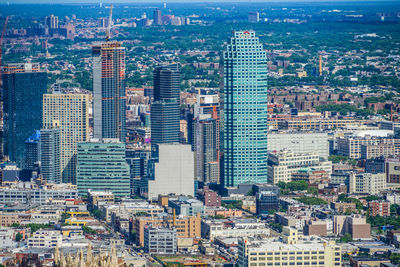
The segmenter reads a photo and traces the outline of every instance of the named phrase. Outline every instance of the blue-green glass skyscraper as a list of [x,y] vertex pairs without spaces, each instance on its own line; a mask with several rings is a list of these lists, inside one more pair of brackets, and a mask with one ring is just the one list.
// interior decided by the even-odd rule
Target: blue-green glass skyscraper
[[130,171],[128,163],[126,162],[125,149],[125,144],[117,140],[119,139],[104,139],[100,140],[92,139],[91,142],[78,143],[77,154],[77,183],[78,193],[81,195],[86,195],[89,189],[93,191],[112,191],[116,197],[130,197]]
[[223,175],[223,182],[225,187],[232,187],[246,182],[267,183],[267,115],[267,54],[259,40],[256,36],[254,31],[235,31],[229,40],[224,53],[224,90],[223,94],[224,138]]

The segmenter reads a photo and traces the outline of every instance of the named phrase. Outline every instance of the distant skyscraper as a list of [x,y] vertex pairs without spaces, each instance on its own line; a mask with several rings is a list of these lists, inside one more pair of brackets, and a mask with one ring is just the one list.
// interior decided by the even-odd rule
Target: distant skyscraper
[[25,142],[34,130],[39,130],[42,126],[42,97],[47,91],[47,74],[44,72],[40,72],[39,64],[25,63],[27,64],[9,64],[4,66],[3,71],[3,100],[4,128],[4,145],[5,155],[9,156],[10,160],[16,162],[20,167],[24,167],[25,155]]
[[48,28],[52,29],[56,29],[59,28],[58,23],[59,25],[58,16],[50,15],[45,18],[45,24]]
[[248,15],[248,22],[251,23],[258,23],[259,21],[259,12],[249,12]]
[[151,140],[152,144],[179,142],[180,138],[180,74],[178,64],[157,67],[154,72],[154,97],[153,102],[151,105]]
[[153,15],[154,21],[154,25],[162,25],[162,16],[161,9],[160,11],[157,7],[156,11],[155,9]]
[[61,149],[60,142],[61,133],[60,128],[55,128],[51,129],[40,129],[40,157],[41,166],[40,168],[43,179],[49,182],[56,183],[62,183],[62,178],[60,156]]
[[130,172],[128,163],[126,162],[125,151],[125,144],[117,140],[119,139],[104,139],[101,141],[92,140],[91,142],[79,143],[78,148],[77,182],[78,192],[81,195],[86,195],[88,190],[97,191],[111,191],[118,197],[130,197]]
[[29,170],[33,170],[34,168],[35,163],[39,161],[39,148],[40,132],[39,130],[35,130],[33,134],[25,141],[26,150],[25,165],[25,169]]
[[85,142],[89,140],[89,121],[88,116],[89,96],[84,94],[45,94],[43,97],[43,127],[51,129],[49,128],[59,127],[61,132],[61,152],[59,156],[61,159],[61,169],[64,182],[76,184],[76,164],[77,144],[80,142]]
[[267,67],[267,55],[258,39],[253,31],[236,31],[230,39],[224,53],[224,157],[223,165],[224,187],[238,186],[236,185],[247,182],[267,183],[267,177]]
[[94,95],[93,100],[94,132],[94,137],[99,139],[106,138],[118,138],[121,142],[125,142],[126,134],[126,101],[125,78],[125,48],[118,42],[105,42],[105,43],[93,45],[92,49],[93,63],[93,91]]

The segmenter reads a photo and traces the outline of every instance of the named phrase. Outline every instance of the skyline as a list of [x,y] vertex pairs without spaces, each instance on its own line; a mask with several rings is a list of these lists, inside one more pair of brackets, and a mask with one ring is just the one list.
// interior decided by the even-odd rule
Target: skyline
[[[168,0],[167,3],[185,3],[189,2],[200,3],[239,3],[283,3],[305,3],[303,4],[312,3],[329,3],[334,4],[338,2],[346,3],[350,3],[381,2],[397,2],[397,0],[386,0],[382,1],[372,0],[339,0],[335,1],[323,0],[246,0],[234,0],[236,1],[222,0],[215,1],[213,0]],[[37,1],[33,0],[14,0],[10,1],[4,0],[0,0],[0,4],[94,4],[98,3],[107,4],[154,4],[161,4],[165,2],[162,0],[155,1],[153,0],[149,1],[133,0],[120,0],[116,1],[110,0],[87,0],[83,1],[75,0],[41,0]]]

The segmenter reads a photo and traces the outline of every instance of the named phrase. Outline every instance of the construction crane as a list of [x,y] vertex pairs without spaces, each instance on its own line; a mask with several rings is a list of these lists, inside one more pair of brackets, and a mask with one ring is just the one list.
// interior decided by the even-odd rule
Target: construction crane
[[109,41],[110,39],[111,26],[112,22],[112,12],[113,6],[111,3],[110,8],[108,23],[106,30],[106,41]]

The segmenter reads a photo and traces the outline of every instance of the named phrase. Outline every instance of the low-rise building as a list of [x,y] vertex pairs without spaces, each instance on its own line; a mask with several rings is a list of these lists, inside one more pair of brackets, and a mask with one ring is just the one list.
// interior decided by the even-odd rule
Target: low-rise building
[[208,207],[205,212],[208,216],[219,217],[229,218],[230,217],[242,217],[243,215],[243,211],[239,209],[229,209],[222,207]]
[[400,193],[396,192],[390,192],[385,195],[385,200],[389,201],[391,204],[395,204],[400,205]]
[[316,132],[294,131],[270,131],[268,134],[268,147],[269,151],[277,151],[286,150],[290,151],[294,153],[307,153],[316,151],[319,156],[323,158],[328,159],[329,153],[329,149],[328,134],[323,132]]
[[292,181],[292,174],[299,172],[301,170],[307,169],[314,170],[322,170],[326,172],[330,176],[332,172],[332,162],[324,160],[315,152],[303,153],[295,153],[287,151],[281,151],[277,152],[273,152],[269,153],[268,160],[268,182],[271,183],[276,184],[280,182],[284,182],[286,183]]
[[7,227],[13,225],[13,224],[18,225],[25,221],[29,221],[31,216],[30,214],[20,213],[5,213],[1,212],[0,215],[0,226],[5,227]]
[[387,157],[396,155],[400,152],[399,148],[392,144],[369,144],[367,145],[361,145],[361,159],[368,159],[377,158],[382,156]]
[[62,245],[62,235],[60,231],[52,230],[40,230],[33,233],[33,234],[29,239],[28,237],[27,243],[28,247],[48,248],[52,248],[59,247]]
[[144,252],[151,254],[167,254],[171,255],[176,254],[177,250],[177,232],[175,228],[171,229],[167,228],[157,228],[150,226],[146,226],[144,229]]
[[383,266],[385,265],[381,265],[386,263],[389,264],[391,263],[389,259],[383,259],[364,257],[351,257],[350,260],[350,267],[356,267],[373,266],[373,267]]
[[[360,159],[362,155],[362,151],[361,146],[375,146],[385,145],[386,149],[392,146],[390,150],[394,149],[392,154],[399,154],[400,150],[400,139],[376,137],[369,135],[364,136],[348,136],[337,139],[337,146],[338,154],[346,156],[353,159]],[[372,150],[381,151],[381,149],[377,149],[370,147],[370,155],[372,155]]]
[[203,188],[198,190],[197,195],[198,195],[198,199],[201,200],[206,207],[220,207],[221,205],[221,196],[216,192],[209,189],[209,186],[204,186]]
[[390,216],[390,202],[388,201],[379,201],[375,200],[377,201],[372,201],[368,202],[369,215],[374,217],[379,215],[380,216],[385,217]]
[[383,173],[378,173],[374,174],[370,173],[361,173],[357,174],[352,173],[350,176],[349,192],[351,193],[364,194],[369,194],[373,195],[378,194],[382,191],[386,189],[387,185],[386,180],[386,175]]
[[0,188],[0,203],[12,203],[16,202],[25,203],[37,203],[42,204],[46,203],[49,199],[63,199],[61,200],[70,199],[74,199],[78,198],[78,194],[77,189],[75,185],[67,184],[43,184],[39,185],[34,183],[28,182],[20,182],[16,183],[9,183]]
[[259,214],[267,213],[270,211],[277,211],[279,208],[279,200],[280,192],[279,188],[275,187],[271,187],[271,190],[264,190],[257,193],[256,198],[256,213]]
[[238,251],[239,251],[237,263],[239,267],[258,266],[296,266],[311,267],[318,266],[322,267],[341,266],[341,250],[340,246],[336,245],[334,241],[330,241],[317,237],[311,237],[307,238],[303,238],[289,242],[283,242],[278,239],[260,239],[244,238],[239,240]]
[[270,230],[266,226],[264,222],[259,221],[252,219],[232,219],[228,221],[224,220],[203,220],[201,223],[201,232],[203,237],[207,238],[212,241],[217,237],[239,237],[262,236],[270,236]]
[[196,216],[159,216],[155,217],[145,216],[137,216],[130,219],[129,224],[129,233],[135,232],[135,243],[143,247],[144,243],[144,229],[146,225],[151,225],[154,227],[163,227],[167,226],[171,228],[173,227],[177,229],[177,234],[178,238],[201,238],[201,218],[199,212]]
[[200,215],[204,214],[205,210],[205,207],[201,201],[194,199],[190,199],[187,197],[180,197],[177,199],[169,199],[168,206],[175,211],[177,215],[190,216],[195,216],[199,213]]
[[338,213],[345,214],[343,213],[348,213],[350,214],[355,212],[356,211],[356,207],[355,203],[351,202],[331,202],[330,204],[331,208],[338,212]]
[[114,194],[110,191],[93,191],[89,189],[88,192],[88,203],[92,208],[100,206],[99,205],[99,203],[103,203],[101,204],[106,205],[114,203],[115,199],[115,198]]

